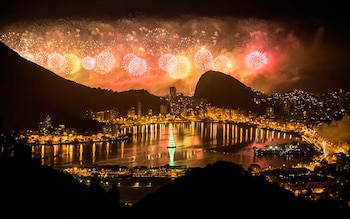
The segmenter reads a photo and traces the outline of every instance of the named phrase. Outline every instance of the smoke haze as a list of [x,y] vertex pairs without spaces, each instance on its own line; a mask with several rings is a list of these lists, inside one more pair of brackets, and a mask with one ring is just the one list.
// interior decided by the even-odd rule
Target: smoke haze
[[[327,42],[327,30],[324,26],[315,24],[306,34],[298,25],[292,23],[269,21],[263,19],[227,17],[216,18],[183,16],[171,19],[151,18],[123,18],[112,20],[67,19],[45,20],[33,22],[17,22],[6,26],[0,29],[1,36],[0,40],[25,58],[53,71],[60,76],[91,87],[98,87],[115,91],[123,91],[133,89],[144,89],[159,96],[168,94],[169,86],[175,86],[178,91],[186,95],[193,95],[197,81],[203,73],[209,70],[216,70],[231,75],[249,87],[269,94],[294,89],[315,90],[323,88],[330,88],[322,77],[330,77],[335,70],[329,68],[335,64],[335,48]],[[165,54],[171,54],[178,57],[178,64],[176,77],[159,66],[159,58]],[[249,69],[246,62],[247,55],[253,51],[260,51],[266,58],[268,62],[258,69]],[[82,59],[88,56],[94,58],[95,62],[101,56],[100,65],[93,69],[83,68]],[[48,64],[48,58],[54,54],[65,56],[64,67],[59,67],[58,58]],[[138,61],[126,66],[124,57],[128,54],[139,57]],[[203,48],[208,52],[199,59],[195,59],[195,54]],[[219,60],[216,65],[212,63],[217,56],[224,56],[228,61]],[[179,57],[183,61],[179,64]],[[68,56],[73,58],[67,60]]]

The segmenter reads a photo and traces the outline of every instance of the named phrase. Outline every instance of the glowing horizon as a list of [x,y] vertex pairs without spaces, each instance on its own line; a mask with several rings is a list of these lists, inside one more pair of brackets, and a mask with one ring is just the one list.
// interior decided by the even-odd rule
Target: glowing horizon
[[[281,24],[254,19],[220,18],[191,18],[185,17],[174,20],[162,20],[150,18],[134,19],[121,19],[113,21],[96,21],[69,19],[31,23],[17,23],[8,26],[0,31],[1,36],[0,40],[23,57],[54,72],[61,77],[92,87],[108,89],[118,92],[133,89],[144,89],[156,95],[162,96],[169,93],[169,87],[175,86],[178,91],[186,95],[193,95],[196,84],[203,73],[210,70],[219,71],[232,76],[248,86],[263,92],[269,92],[279,84],[298,78],[298,65],[296,60],[291,61],[291,57],[300,51],[306,51],[301,46],[300,40],[289,30]],[[284,77],[279,73],[284,72]]]

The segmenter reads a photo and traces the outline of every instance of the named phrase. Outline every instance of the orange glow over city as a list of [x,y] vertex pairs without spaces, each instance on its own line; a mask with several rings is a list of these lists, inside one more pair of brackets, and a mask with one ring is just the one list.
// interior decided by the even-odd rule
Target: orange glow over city
[[65,78],[91,87],[107,89],[119,92],[132,89],[145,89],[156,95],[167,95],[169,86],[176,86],[179,92],[189,95],[193,95],[196,84],[202,74],[209,70],[219,71],[231,75],[248,86],[266,93],[272,92],[275,87],[287,82],[298,80],[299,76],[298,68],[306,61],[298,58],[309,56],[309,50],[298,37],[293,34],[293,30],[277,22],[272,22],[259,19],[219,18],[195,18],[183,16],[177,19],[166,20],[151,18],[118,19],[113,21],[69,19],[51,20],[45,20],[33,23],[13,23],[0,30],[0,40],[23,57]]

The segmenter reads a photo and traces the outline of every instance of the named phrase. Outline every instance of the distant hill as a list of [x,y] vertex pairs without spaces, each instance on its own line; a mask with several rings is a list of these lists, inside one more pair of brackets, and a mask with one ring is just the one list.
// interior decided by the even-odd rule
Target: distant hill
[[201,76],[198,82],[195,90],[194,97],[199,99],[204,98],[205,99],[214,106],[225,108],[236,109],[242,109],[251,111],[255,112],[259,114],[264,114],[266,109],[267,104],[259,104],[257,105],[254,101],[256,98],[260,100],[262,93],[258,93],[254,91],[233,77],[229,75],[220,72],[214,71],[208,71]]
[[0,121],[4,129],[8,129],[17,128],[22,130],[29,129],[37,129],[38,122],[43,120],[47,115],[50,115],[54,123],[64,123],[66,127],[75,128],[80,132],[101,130],[101,125],[97,121],[84,119],[84,114],[87,109],[92,109],[95,111],[111,109],[113,106],[119,111],[119,115],[126,115],[128,110],[132,107],[137,107],[137,101],[141,102],[142,113],[146,114],[148,109],[152,109],[154,114],[160,113],[160,104],[167,104],[158,97],[144,90],[135,90],[120,92],[115,92],[108,90],[91,88],[63,78],[44,68],[23,58],[4,44],[0,42],[0,91],[2,95],[0,111]]

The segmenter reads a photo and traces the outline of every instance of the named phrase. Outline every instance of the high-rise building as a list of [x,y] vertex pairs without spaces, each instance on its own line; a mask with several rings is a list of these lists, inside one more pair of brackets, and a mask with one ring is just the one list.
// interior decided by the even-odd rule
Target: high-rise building
[[131,109],[130,107],[127,113],[127,116],[130,118],[134,118],[135,116],[135,107],[131,107]]
[[174,101],[175,100],[177,95],[176,88],[174,87],[170,87],[170,101]]
[[350,171],[350,165],[349,160],[350,162],[349,158],[350,159],[347,155],[341,152],[339,152],[338,154],[337,152],[336,161],[336,171],[340,172],[344,172],[349,173]]
[[105,120],[105,111],[99,111],[97,112],[96,113],[96,120],[100,122],[104,122]]
[[167,109],[168,111],[167,105],[162,104],[161,106],[160,104],[160,114],[162,115],[166,115],[167,113]]
[[137,113],[138,119],[140,119],[142,115],[141,107],[141,103],[139,100],[137,103]]
[[97,119],[95,118],[96,116],[93,109],[87,109],[85,112],[85,118],[88,119]]
[[53,131],[52,119],[51,118],[48,114],[44,119],[45,120],[38,123],[38,128],[41,135],[46,135],[51,133],[51,131]]
[[153,114],[153,110],[152,109],[148,109],[148,116],[152,116]]
[[110,109],[110,120],[112,121],[118,118],[119,116],[119,112],[117,108],[114,107]]
[[266,110],[266,116],[269,117],[273,117],[274,115],[274,108],[272,107],[267,107]]

